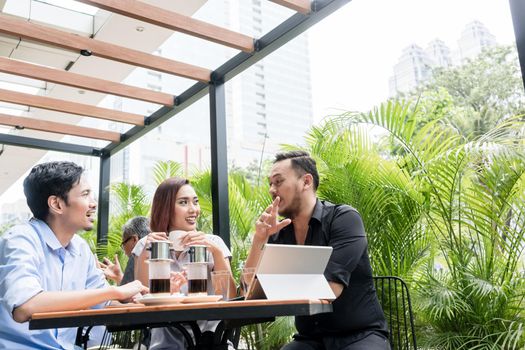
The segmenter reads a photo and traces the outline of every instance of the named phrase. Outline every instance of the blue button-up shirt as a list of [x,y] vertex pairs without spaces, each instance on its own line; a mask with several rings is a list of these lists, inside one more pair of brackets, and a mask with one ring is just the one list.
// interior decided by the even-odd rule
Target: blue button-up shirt
[[102,272],[96,268],[95,258],[86,242],[80,237],[75,235],[67,247],[63,247],[47,224],[41,220],[33,219],[26,224],[13,227],[0,238],[0,349],[73,349],[76,333],[76,328],[69,328],[38,330],[28,330],[28,322],[18,323],[13,320],[12,314],[14,309],[23,304],[42,291],[67,291],[102,288],[107,285]]

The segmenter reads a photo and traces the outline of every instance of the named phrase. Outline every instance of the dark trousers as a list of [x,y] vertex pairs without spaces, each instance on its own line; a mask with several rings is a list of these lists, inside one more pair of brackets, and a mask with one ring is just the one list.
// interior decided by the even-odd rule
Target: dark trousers
[[351,342],[347,337],[331,337],[315,338],[317,339],[301,336],[295,336],[292,342],[284,346],[281,350],[390,350],[390,345],[388,339],[383,336],[376,333],[370,333],[369,335],[359,340]]

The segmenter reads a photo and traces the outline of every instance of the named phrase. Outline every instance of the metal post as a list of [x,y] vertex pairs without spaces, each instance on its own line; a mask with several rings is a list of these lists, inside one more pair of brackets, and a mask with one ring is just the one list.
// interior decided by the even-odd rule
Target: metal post
[[229,201],[228,198],[228,175],[227,152],[227,133],[225,103],[225,89],[224,82],[212,82],[209,89],[210,101],[210,125],[211,147],[211,169],[212,185],[211,183],[212,197],[213,225],[214,233],[219,235],[224,241],[227,246],[230,247]]
[[525,2],[522,0],[510,0],[510,7],[513,23],[516,40],[516,45],[517,47],[524,87],[525,87]]
[[103,245],[107,243],[108,230],[109,222],[109,196],[110,174],[110,156],[107,154],[103,154],[100,158],[99,192],[98,205],[98,212],[97,235],[97,245]]

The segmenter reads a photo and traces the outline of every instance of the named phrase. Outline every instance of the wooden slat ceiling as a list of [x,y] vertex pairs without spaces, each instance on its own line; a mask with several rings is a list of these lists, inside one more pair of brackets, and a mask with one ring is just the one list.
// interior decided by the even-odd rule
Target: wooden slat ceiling
[[[0,14],[0,33],[17,38],[74,51],[86,56],[96,56],[111,60],[182,77],[209,84],[212,72],[208,69],[158,56],[129,48],[81,36],[5,14]],[[255,51],[255,38],[223,28],[142,2],[131,0],[76,0],[114,13],[203,39],[249,53]],[[62,85],[134,99],[172,107],[176,97],[168,94],[74,73],[63,70],[41,66],[8,58],[0,57],[0,72]],[[142,127],[145,125],[145,116],[60,99],[0,89],[0,101],[72,114],[120,122]],[[61,122],[39,120],[34,118],[0,114],[0,125],[11,126],[68,135],[79,136],[119,143],[122,135],[115,132],[77,126]],[[310,0],[270,0],[303,14],[310,13]]]

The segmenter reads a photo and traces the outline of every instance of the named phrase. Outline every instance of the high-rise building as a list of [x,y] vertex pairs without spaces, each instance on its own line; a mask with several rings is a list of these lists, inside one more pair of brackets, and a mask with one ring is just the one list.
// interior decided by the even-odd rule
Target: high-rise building
[[[226,107],[228,142],[228,160],[236,165],[246,165],[261,158],[263,150],[267,155],[272,154],[284,143],[291,144],[302,143],[306,131],[313,125],[308,37],[303,34],[236,77],[226,84]],[[208,167],[210,163],[209,108],[208,98],[204,97],[192,106],[116,155],[113,160],[112,179],[147,184],[152,168],[158,160],[174,160],[182,163],[186,170]],[[292,14],[290,10],[265,1],[243,1],[227,0],[222,3],[209,1],[193,17],[259,38]],[[199,65],[213,70],[237,53],[233,49],[192,38],[176,33],[158,49],[157,54],[174,59]],[[138,69],[124,82],[131,85],[141,86],[174,94],[182,93],[193,82],[161,73]],[[156,110],[156,106],[115,98],[112,108],[149,114]],[[206,50],[207,56],[201,55]]]
[[436,39],[430,42],[424,51],[419,45],[413,44],[404,49],[400,58],[393,68],[394,74],[389,79],[389,90],[390,96],[394,96],[400,93],[405,93],[412,90],[422,83],[429,79],[432,73],[432,69],[436,67],[448,67],[456,64],[460,64],[469,58],[473,58],[480,54],[483,50],[491,47],[497,44],[495,38],[480,21],[474,21],[466,25],[458,42],[459,50],[453,54],[448,46],[441,39]]
[[400,92],[407,92],[415,88],[422,82],[429,78],[431,74],[431,69],[433,62],[427,53],[419,46],[414,43],[403,50],[403,52],[398,62],[394,67],[394,75],[389,80],[389,89],[392,96]]
[[462,33],[458,43],[461,61],[471,58],[475,58],[485,49],[495,46],[497,43],[495,38],[489,31],[484,24],[478,21],[474,21],[466,25],[466,26]]
[[452,58],[450,49],[443,41],[439,39],[435,39],[429,43],[425,50],[425,52],[432,62],[432,66],[447,67],[452,66]]

